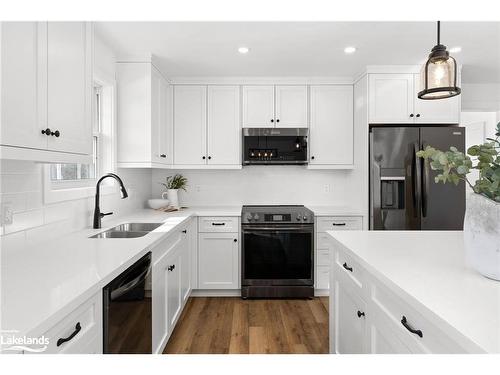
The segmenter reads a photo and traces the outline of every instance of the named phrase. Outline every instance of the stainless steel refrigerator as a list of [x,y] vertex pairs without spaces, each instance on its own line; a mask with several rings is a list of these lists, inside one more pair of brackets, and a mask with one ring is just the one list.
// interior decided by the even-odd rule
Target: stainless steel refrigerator
[[396,126],[375,126],[370,128],[370,229],[375,230],[462,230],[465,210],[465,184],[461,181],[458,186],[451,184],[435,183],[434,178],[438,172],[431,170],[428,162],[416,157],[416,152],[429,145],[442,150],[448,150],[450,146],[455,146],[458,150],[465,151],[465,128],[454,126],[410,126],[406,127]]

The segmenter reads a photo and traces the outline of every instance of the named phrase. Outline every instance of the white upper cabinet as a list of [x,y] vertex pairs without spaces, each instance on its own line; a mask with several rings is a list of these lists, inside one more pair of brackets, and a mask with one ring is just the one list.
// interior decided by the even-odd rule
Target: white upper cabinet
[[273,128],[274,126],[274,86],[243,86],[243,127],[256,128],[268,127]]
[[175,165],[205,165],[207,161],[206,147],[207,117],[207,87],[196,85],[180,85],[174,87],[174,161]]
[[384,124],[395,123],[414,123],[414,100],[415,96],[414,83],[414,74],[369,74],[369,123],[380,123]]
[[459,123],[460,113],[460,96],[447,99],[433,100],[425,100],[419,99],[417,95],[421,88],[420,74],[408,73],[402,74],[382,73],[378,74],[369,74],[369,123],[377,124],[454,124]]
[[426,100],[418,99],[417,95],[422,89],[422,83],[420,78],[420,74],[414,74],[415,99],[415,123],[440,124],[440,123],[447,124],[457,124],[460,122],[461,100],[461,95],[445,99],[433,100]]
[[275,126],[285,128],[308,128],[308,116],[307,93],[307,86],[300,85],[302,86],[276,86],[275,91]]
[[92,78],[92,35],[84,22],[49,22],[47,26],[47,93],[47,125],[52,131],[61,133],[59,137],[48,137],[48,149],[83,154],[92,152],[92,135],[91,118]]
[[118,111],[118,167],[166,167],[172,164],[173,156],[170,145],[172,140],[172,124],[170,120],[168,107],[169,91],[168,83],[155,66],[148,62],[140,63],[117,63]]
[[240,139],[241,135],[240,120],[240,105],[239,86],[208,86],[208,164],[215,165],[241,165]]
[[308,127],[307,104],[307,85],[262,86],[243,86],[243,127],[253,128],[296,127]]
[[[88,162],[92,152],[92,87],[93,39],[92,24],[85,22],[3,22],[2,27],[2,115],[2,145],[20,147],[18,155],[13,147],[8,150],[8,157],[4,152],[3,157],[24,159],[51,162]],[[58,151],[50,153],[39,151]]]
[[2,22],[1,27],[1,54],[2,58],[1,69],[2,82],[1,111],[1,145],[20,146],[41,149],[47,148],[47,137],[40,131],[46,128],[46,110],[38,99],[43,95],[40,84],[45,76],[39,69],[41,56],[44,52],[38,50],[39,40],[43,38],[44,31],[40,29],[45,25],[35,22]]
[[353,87],[350,85],[319,85],[310,87],[311,100],[310,109],[311,122],[310,127],[310,166],[316,166],[326,165],[335,166],[348,166],[353,164]]

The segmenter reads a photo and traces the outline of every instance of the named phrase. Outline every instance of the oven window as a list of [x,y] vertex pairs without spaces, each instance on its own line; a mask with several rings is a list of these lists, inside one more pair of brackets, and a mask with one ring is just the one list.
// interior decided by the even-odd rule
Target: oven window
[[249,232],[244,232],[244,279],[312,279],[312,233],[300,232],[260,231],[257,230]]

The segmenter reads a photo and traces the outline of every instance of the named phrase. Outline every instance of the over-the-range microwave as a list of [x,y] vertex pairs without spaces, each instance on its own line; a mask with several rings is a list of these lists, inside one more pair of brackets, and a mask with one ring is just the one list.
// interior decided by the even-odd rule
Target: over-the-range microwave
[[307,148],[308,128],[242,128],[243,140],[243,158],[243,165],[303,165],[308,163],[308,153]]

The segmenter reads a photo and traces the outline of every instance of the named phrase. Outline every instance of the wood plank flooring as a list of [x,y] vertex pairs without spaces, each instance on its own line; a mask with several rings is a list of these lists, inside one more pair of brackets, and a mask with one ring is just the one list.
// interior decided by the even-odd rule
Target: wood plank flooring
[[234,297],[223,298],[191,297],[188,302],[164,351],[165,354],[227,354],[244,354],[263,353],[276,354],[299,353],[322,354],[328,353],[328,297],[321,297],[310,300],[244,300]]

